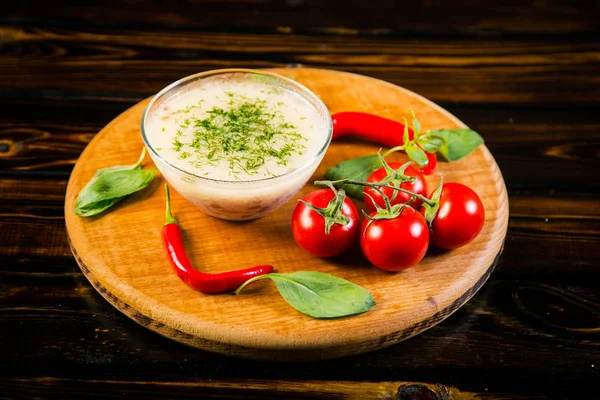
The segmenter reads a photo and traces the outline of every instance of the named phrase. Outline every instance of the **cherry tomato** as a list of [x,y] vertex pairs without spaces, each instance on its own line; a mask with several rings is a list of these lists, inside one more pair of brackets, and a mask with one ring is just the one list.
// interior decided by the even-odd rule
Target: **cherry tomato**
[[[422,173],[411,164],[403,173],[408,176],[416,177],[415,182],[402,182],[399,187],[427,197],[427,188],[425,179]],[[363,198],[370,213],[376,211],[373,201],[381,208],[385,208],[384,198],[376,189],[365,186],[363,192]],[[380,188],[383,193],[389,198],[392,205],[405,203],[410,200],[411,195],[398,191],[395,198],[392,200],[394,190],[387,188]],[[367,178],[367,182],[377,183],[382,181],[387,175],[385,168],[381,167],[375,171]],[[409,204],[418,210],[422,203],[420,199],[416,199]],[[397,162],[393,162],[388,165],[393,169],[396,170],[404,164]]]
[[[400,215],[395,218],[375,220],[363,219],[360,242],[363,253],[375,267],[388,271],[400,271],[416,265],[424,256],[428,248],[429,242],[429,229],[422,215],[410,207],[405,207]],[[371,217],[377,214],[372,212]]]
[[[432,233],[432,243],[436,246],[445,249],[455,249],[464,246],[473,240],[480,232],[483,226],[485,218],[485,214],[483,205],[478,195],[471,188],[459,183],[451,182],[443,184],[439,205],[439,210],[431,225]],[[423,215],[425,211],[423,207],[420,211]]]
[[[328,235],[325,230],[326,226],[325,217],[302,202],[298,202],[291,219],[292,231],[293,236],[298,245],[308,252],[319,257],[329,257],[338,255],[348,250],[357,239],[359,227],[359,213],[350,199],[346,197],[341,208],[341,214],[347,217],[349,221],[345,226],[335,222],[332,226]],[[336,195],[332,189],[319,189],[306,195],[301,199],[315,207],[325,209]]]
[[431,175],[435,169],[437,164],[437,158],[435,153],[431,153],[425,152],[427,156],[428,160],[428,165],[419,169],[420,172],[425,175]]

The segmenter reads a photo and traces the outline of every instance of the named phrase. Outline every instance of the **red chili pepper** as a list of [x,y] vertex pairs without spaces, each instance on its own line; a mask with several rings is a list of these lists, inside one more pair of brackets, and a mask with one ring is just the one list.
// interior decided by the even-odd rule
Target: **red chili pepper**
[[[391,148],[404,145],[403,136],[405,125],[396,121],[371,114],[360,112],[342,112],[332,115],[333,129],[332,140],[346,136],[359,137]],[[436,154],[425,152],[428,159],[428,165],[420,169],[421,172],[427,175],[431,174],[435,168],[437,163]],[[410,141],[414,139],[414,131],[409,128],[408,131]]]
[[221,293],[235,290],[248,280],[254,277],[273,272],[273,266],[269,265],[265,265],[257,266],[241,270],[212,274],[204,273],[194,269],[185,251],[180,228],[175,218],[171,215],[169,190],[168,185],[165,185],[166,197],[166,222],[161,231],[163,243],[171,263],[175,271],[181,280],[190,286],[202,292],[209,293]]

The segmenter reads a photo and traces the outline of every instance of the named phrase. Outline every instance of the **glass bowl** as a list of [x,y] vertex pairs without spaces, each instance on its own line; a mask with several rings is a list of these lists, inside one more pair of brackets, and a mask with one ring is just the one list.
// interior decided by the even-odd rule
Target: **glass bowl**
[[[141,125],[142,138],[154,163],[169,185],[205,213],[217,218],[235,221],[249,220],[261,217],[275,210],[297,193],[310,178],[320,163],[331,141],[332,135],[332,121],[327,107],[317,96],[308,89],[295,81],[274,73],[247,69],[224,69],[204,72],[186,77],[171,84],[160,91],[148,104],[143,115]],[[184,168],[173,160],[167,161],[164,153],[156,145],[158,134],[167,134],[157,124],[167,104],[178,96],[187,93],[206,84],[218,86],[218,81],[224,79],[255,80],[294,96],[299,96],[311,112],[318,120],[311,135],[314,142],[309,146],[301,164],[290,170],[271,176],[245,180],[227,179],[214,179],[191,168]],[[197,100],[203,100],[200,95]]]

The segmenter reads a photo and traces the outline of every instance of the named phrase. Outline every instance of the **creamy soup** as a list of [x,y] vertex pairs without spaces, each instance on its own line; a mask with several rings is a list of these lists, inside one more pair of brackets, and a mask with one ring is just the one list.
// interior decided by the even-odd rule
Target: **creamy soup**
[[309,101],[306,93],[289,84],[273,84],[280,82],[273,77],[246,73],[231,73],[202,79],[164,96],[149,108],[144,123],[144,133],[148,144],[157,154],[150,154],[169,183],[189,200],[211,215],[227,219],[251,219],[265,214],[285,202],[310,178],[322,156],[319,152],[329,142],[330,117],[326,110],[319,110],[314,100]]
[[323,129],[323,119],[311,105],[296,93],[255,80],[239,79],[216,79],[202,82],[197,86],[170,98],[156,109],[148,118],[147,133],[149,141],[164,160],[176,167],[192,174],[218,180],[256,180],[284,174],[297,168],[312,158],[324,143],[318,132]]

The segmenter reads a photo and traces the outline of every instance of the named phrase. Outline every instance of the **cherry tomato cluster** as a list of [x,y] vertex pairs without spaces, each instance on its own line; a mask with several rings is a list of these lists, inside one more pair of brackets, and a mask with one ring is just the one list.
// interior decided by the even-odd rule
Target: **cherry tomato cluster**
[[[314,182],[324,184],[330,187],[316,190],[303,197],[294,210],[291,221],[293,237],[301,248],[318,257],[330,257],[339,255],[346,251],[358,240],[364,255],[375,267],[388,271],[399,271],[412,267],[421,261],[427,252],[430,243],[440,248],[449,250],[461,247],[475,239],[483,227],[485,216],[483,205],[478,195],[467,186],[456,182],[444,183],[427,197],[427,185],[422,172],[409,163],[387,163],[382,159],[383,166],[372,173],[365,182],[345,180],[332,182],[328,181]],[[357,208],[341,189],[336,190],[335,186],[344,183],[364,185],[364,201],[369,212],[361,222]]]

